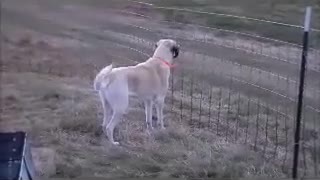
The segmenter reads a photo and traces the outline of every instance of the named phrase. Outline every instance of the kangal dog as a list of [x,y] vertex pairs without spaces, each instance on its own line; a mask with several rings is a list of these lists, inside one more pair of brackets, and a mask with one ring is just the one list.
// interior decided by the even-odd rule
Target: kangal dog
[[[104,114],[102,127],[103,127],[108,137],[112,144],[117,145],[120,143],[114,141],[113,134],[115,126],[119,123],[123,114],[125,114],[129,104],[129,97],[134,96],[139,98],[144,102],[147,127],[148,132],[153,129],[152,124],[152,109],[154,104],[156,108],[158,126],[161,126],[161,129],[165,129],[163,121],[163,114],[164,100],[168,89],[169,83],[170,69],[174,59],[178,57],[179,53],[179,47],[175,40],[167,39],[161,39],[155,44],[156,48],[153,56],[146,61],[138,64],[134,66],[113,68],[111,64],[100,71],[97,75],[94,81],[94,89],[99,92],[100,99],[102,103]],[[107,116],[112,110],[112,115],[109,122]]]

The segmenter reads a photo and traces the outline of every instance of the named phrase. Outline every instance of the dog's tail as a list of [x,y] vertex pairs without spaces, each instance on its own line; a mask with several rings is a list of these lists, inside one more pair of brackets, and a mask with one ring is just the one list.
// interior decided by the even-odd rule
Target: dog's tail
[[101,87],[102,83],[104,83],[103,80],[105,77],[109,75],[112,69],[112,64],[108,66],[107,66],[101,70],[97,76],[95,77],[94,82],[94,89],[97,91],[99,91]]

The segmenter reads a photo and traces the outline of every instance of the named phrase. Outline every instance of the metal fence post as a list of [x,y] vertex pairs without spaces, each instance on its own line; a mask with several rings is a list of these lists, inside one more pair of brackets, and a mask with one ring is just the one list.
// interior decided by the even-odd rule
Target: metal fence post
[[292,175],[293,179],[297,179],[298,171],[299,148],[300,144],[300,133],[301,119],[303,100],[303,96],[304,86],[305,74],[308,49],[308,39],[310,27],[311,13],[311,8],[310,6],[306,8],[306,11],[304,25],[303,43],[303,47],[300,74],[299,91],[297,109],[296,124],[294,140],[294,151],[293,164],[293,168]]

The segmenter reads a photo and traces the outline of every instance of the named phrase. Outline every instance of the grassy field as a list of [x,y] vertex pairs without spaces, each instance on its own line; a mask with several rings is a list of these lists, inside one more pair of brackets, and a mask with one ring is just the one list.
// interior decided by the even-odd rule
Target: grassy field
[[[320,5],[318,0],[310,0],[306,1],[302,0],[285,0],[281,1],[273,0],[243,0],[239,1],[225,0],[190,0],[186,1],[182,0],[145,0],[142,2],[146,2],[154,4],[158,6],[167,7],[172,7],[184,9],[189,9],[197,11],[209,12],[234,15],[237,16],[244,16],[252,18],[267,20],[285,23],[303,26],[304,15],[306,6],[312,6],[313,10],[313,16],[312,27],[316,29],[320,29]],[[301,36],[302,29],[282,26],[266,23],[242,19],[197,13],[194,13],[182,11],[175,11],[162,9],[158,9],[159,12],[163,14],[167,20],[203,25],[213,27],[252,33],[271,38],[279,39],[300,44],[302,38],[296,38]],[[319,46],[320,36],[320,32],[318,32],[313,34],[314,39],[312,41],[314,45]]]
[[[293,116],[295,104],[282,97],[235,80],[245,80],[294,98],[296,83],[286,84],[288,80],[280,77],[290,77],[290,82],[298,80],[298,66],[280,61],[269,56],[279,56],[294,62],[299,62],[300,48],[248,39],[228,34],[217,34],[213,32],[204,32],[190,26],[170,26],[157,20],[159,13],[171,21],[173,17],[180,22],[200,24],[253,33],[295,42],[299,42],[300,36],[292,35],[285,30],[271,29],[248,22],[229,20],[208,16],[157,11],[122,1],[83,0],[71,1],[10,0],[3,4],[1,34],[2,36],[1,112],[0,131],[26,130],[30,135],[37,169],[42,177],[179,177],[183,178],[230,177],[285,177],[290,175],[292,158],[292,142],[294,119],[266,108],[265,104]],[[120,147],[111,146],[100,127],[102,117],[100,101],[92,88],[92,79],[99,69],[112,62],[117,66],[130,65],[143,61],[148,57],[139,52],[152,53],[153,44],[160,38],[165,38],[164,34],[175,35],[181,46],[182,51],[177,63],[178,67],[174,73],[173,91],[168,92],[165,113],[165,124],[168,128],[164,131],[157,131],[150,137],[145,133],[144,112],[142,104],[134,100],[124,120],[116,131],[116,139],[122,143]],[[304,1],[277,1],[241,1],[184,1],[180,0],[162,1],[147,1],[158,5],[241,15],[297,24],[302,22]],[[320,151],[318,143],[319,124],[315,120],[319,116],[308,111],[305,115],[309,122],[304,123],[303,148],[300,171],[311,175],[318,170],[320,160],[316,153]],[[312,51],[310,55],[309,66],[313,68],[307,73],[306,104],[319,107],[319,97],[315,91],[320,85],[317,72],[318,56]],[[122,14],[118,11],[131,11],[152,16],[157,19],[148,20],[135,16]],[[206,42],[190,37],[197,33],[202,37],[206,34]],[[235,49],[235,47],[254,48],[250,53]],[[231,71],[234,76],[233,81],[227,76]],[[226,46],[231,40],[234,49]],[[263,72],[272,72],[278,76],[272,76]],[[319,4],[314,9],[319,12]],[[258,51],[268,55],[263,57]],[[305,4],[319,2],[311,1]],[[316,28],[318,22],[314,20]]]
[[[116,137],[122,142],[122,146],[116,147],[110,145],[101,130],[99,116],[99,100],[92,90],[89,79],[82,79],[88,75],[76,75],[63,70],[64,62],[57,62],[49,68],[37,68],[43,65],[39,58],[46,53],[48,60],[54,61],[54,57],[61,52],[44,42],[33,42],[23,39],[16,42],[9,38],[3,45],[5,52],[5,70],[2,74],[2,91],[1,95],[2,111],[1,131],[7,131],[24,130],[30,134],[32,146],[38,172],[42,177],[126,177],[179,177],[183,178],[214,177],[226,178],[243,176],[280,177],[284,175],[280,170],[280,165],[262,162],[260,154],[241,144],[227,143],[223,137],[216,136],[215,133],[205,130],[195,130],[187,125],[187,120],[183,124],[171,117],[173,121],[166,120],[167,130],[156,132],[151,137],[147,136],[144,130],[144,117],[143,110],[137,106],[133,106],[130,110],[130,114],[124,118],[129,120],[122,123]],[[87,71],[88,67],[78,66],[80,72]],[[33,63],[19,63],[17,62],[32,59]],[[70,72],[76,69],[68,67]]]

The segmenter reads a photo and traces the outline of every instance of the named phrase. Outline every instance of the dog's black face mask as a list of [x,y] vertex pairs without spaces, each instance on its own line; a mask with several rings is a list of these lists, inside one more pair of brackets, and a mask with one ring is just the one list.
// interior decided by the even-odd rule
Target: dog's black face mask
[[179,47],[178,46],[174,46],[171,48],[171,52],[173,56],[173,58],[174,58],[178,57],[179,53]]
[[[179,46],[177,45],[173,45],[175,46],[171,47],[170,51],[172,54],[173,58],[174,58],[178,57],[179,53]],[[156,43],[154,47],[154,49],[157,49],[158,47],[158,43]]]

